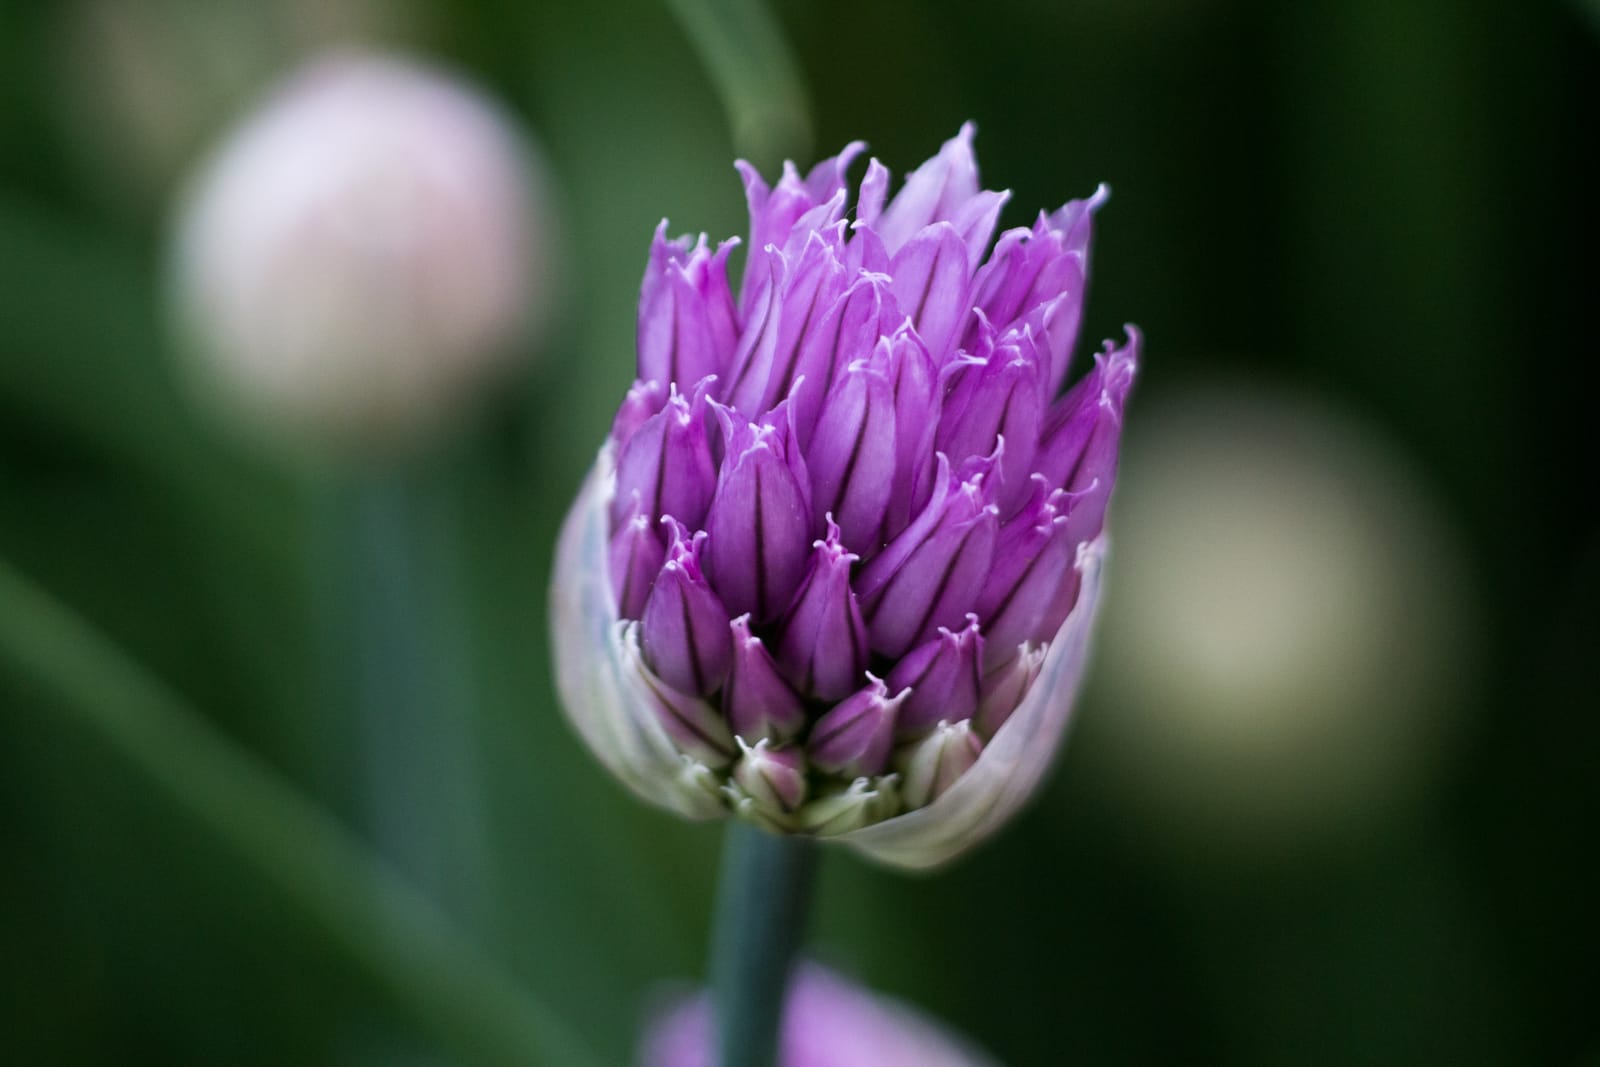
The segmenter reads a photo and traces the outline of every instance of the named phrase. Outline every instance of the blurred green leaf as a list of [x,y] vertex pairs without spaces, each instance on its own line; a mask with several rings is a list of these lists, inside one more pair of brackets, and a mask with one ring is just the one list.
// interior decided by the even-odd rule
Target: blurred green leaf
[[[544,1063],[563,1067],[594,1062],[592,1056],[556,1015],[478,951],[422,896],[271,770],[188,710],[176,696],[12,568],[0,562],[0,660],[56,692],[81,725],[146,775],[152,785],[169,794],[193,817],[255,863],[259,873],[313,917],[333,940],[367,965],[373,978],[409,1006],[422,1026],[475,1062]],[[26,715],[38,707],[20,703],[15,710]]]
[[811,151],[812,133],[807,96],[798,66],[780,29],[763,0],[667,0],[713,80],[727,116],[736,149],[759,167],[771,168],[786,158],[804,159]]

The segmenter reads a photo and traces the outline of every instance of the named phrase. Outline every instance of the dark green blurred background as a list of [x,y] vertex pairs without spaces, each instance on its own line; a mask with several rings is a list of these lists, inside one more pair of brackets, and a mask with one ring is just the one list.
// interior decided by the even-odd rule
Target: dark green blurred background
[[[62,2],[0,5],[0,851],[0,1060],[19,1063],[462,1063],[514,1057],[524,1006],[539,1001],[612,1063],[627,1063],[653,996],[701,974],[719,833],[643,809],[578,746],[553,703],[544,594],[556,525],[630,377],[635,291],[654,222],[726,236],[745,226],[734,153],[783,147],[811,158],[861,137],[899,176],[972,117],[987,183],[1015,190],[1006,225],[1107,181],[1086,336],[1140,324],[1149,348],[1129,427],[1106,631],[1072,743],[1039,800],[1003,834],[943,873],[911,879],[829,851],[812,943],[819,958],[945,1018],[1010,1064],[1576,1063],[1599,1055],[1594,779],[1600,760],[1592,665],[1600,567],[1591,391],[1575,384],[1593,358],[1600,10],[1579,3],[1187,0],[783,3],[774,8],[810,98],[810,142],[772,86],[746,85],[732,101],[766,123],[735,137],[713,74],[747,78],[750,55],[692,41],[668,4]],[[327,39],[393,45],[461,69],[505,102],[544,149],[564,228],[561,323],[475,425],[399,469],[313,472],[242,443],[189,404],[172,359],[161,284],[176,184],[256,92]]]

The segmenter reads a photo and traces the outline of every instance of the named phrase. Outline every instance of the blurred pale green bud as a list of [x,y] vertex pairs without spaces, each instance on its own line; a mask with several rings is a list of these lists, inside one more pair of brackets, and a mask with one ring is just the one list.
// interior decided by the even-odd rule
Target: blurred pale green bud
[[495,380],[542,326],[548,302],[549,212],[540,201],[542,183],[534,157],[501,109],[452,76],[399,59],[349,53],[324,59],[293,75],[229,136],[199,171],[182,202],[175,247],[173,299],[201,383],[233,413],[285,440],[356,452],[394,452],[422,441]]
[[1462,694],[1472,683],[1480,615],[1457,529],[1425,474],[1383,433],[1313,395],[1218,383],[1176,395],[1151,411],[1148,432],[1127,455],[1129,493],[1119,501],[1121,580],[1107,620],[1103,701],[1108,711],[1091,730],[1103,743],[1099,771],[1132,816],[1146,819],[1151,832],[1134,835],[1141,846],[1165,848],[1189,870],[1194,855],[1253,854],[1276,863],[1286,840],[1300,847],[1341,835],[1357,836],[1427,798],[1471,722]]

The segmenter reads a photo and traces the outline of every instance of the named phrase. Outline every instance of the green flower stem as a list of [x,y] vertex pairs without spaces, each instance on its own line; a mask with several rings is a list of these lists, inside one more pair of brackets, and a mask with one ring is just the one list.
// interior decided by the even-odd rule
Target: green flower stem
[[588,1067],[598,1061],[555,1011],[532,996],[510,974],[482,953],[421,893],[267,764],[235,743],[86,622],[0,560],[0,665],[46,696],[0,701],[0,714],[29,715],[55,710],[67,715],[215,835],[297,907],[460,1062]]
[[802,941],[817,857],[814,842],[804,837],[769,834],[739,820],[728,825],[721,868],[712,943],[711,978],[721,1067],[774,1067],[779,1029],[792,961]]
[[668,0],[668,5],[704,64],[724,107],[736,150],[762,169],[771,169],[787,157],[802,158],[809,154],[812,133],[807,95],[798,65],[772,12],[762,0]]
[[364,828],[376,846],[411,881],[466,925],[491,937],[496,928],[490,843],[473,695],[468,691],[467,650],[458,587],[455,501],[449,490],[448,470],[400,468],[365,472],[334,486],[329,511],[333,554],[323,595],[333,615],[324,653],[358,719]]

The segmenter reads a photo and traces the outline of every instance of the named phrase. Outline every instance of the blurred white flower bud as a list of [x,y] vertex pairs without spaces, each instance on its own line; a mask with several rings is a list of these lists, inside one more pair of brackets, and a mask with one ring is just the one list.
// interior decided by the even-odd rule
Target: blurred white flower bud
[[1157,833],[1141,840],[1181,840],[1185,856],[1225,843],[1276,856],[1286,840],[1305,841],[1328,831],[1358,832],[1428,792],[1461,731],[1475,637],[1475,603],[1455,530],[1433,505],[1433,493],[1392,445],[1359,424],[1306,399],[1256,389],[1199,390],[1148,411],[1124,459],[1127,489],[1118,501],[1117,583],[1105,621],[1099,700],[1110,706],[1083,729],[1100,737],[1105,781],[1128,791]]
[[453,77],[397,59],[347,53],[321,60],[288,79],[206,161],[182,203],[175,242],[175,306],[203,386],[251,421],[281,437],[357,451],[393,451],[426,436],[487,385],[509,358],[532,342],[549,306],[550,212],[543,207],[537,161],[498,107]]

